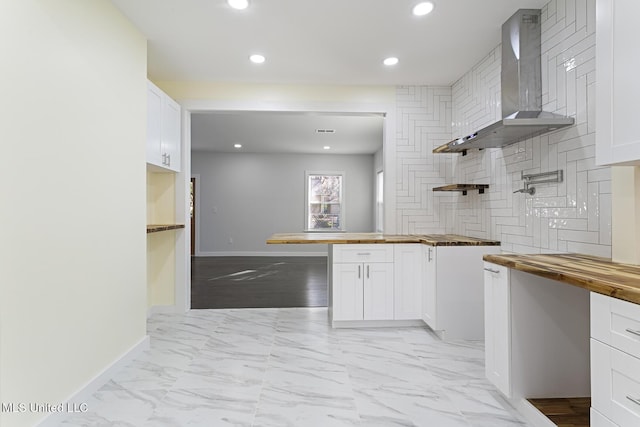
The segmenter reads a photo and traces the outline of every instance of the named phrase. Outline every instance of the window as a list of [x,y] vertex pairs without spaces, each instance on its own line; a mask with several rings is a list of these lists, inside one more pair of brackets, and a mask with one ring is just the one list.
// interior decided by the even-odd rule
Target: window
[[317,173],[311,172],[306,172],[306,212],[305,216],[306,230],[311,231],[340,231],[344,230],[344,173],[340,172]]

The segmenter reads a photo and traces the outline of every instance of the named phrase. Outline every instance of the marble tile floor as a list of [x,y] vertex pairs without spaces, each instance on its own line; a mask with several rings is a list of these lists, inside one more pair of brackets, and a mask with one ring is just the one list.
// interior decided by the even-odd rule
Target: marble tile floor
[[360,426],[494,427],[527,425],[484,378],[482,342],[443,343],[425,327],[363,329],[330,329],[326,308],[283,308],[275,309],[193,310],[185,314],[156,314],[149,319],[150,349],[122,370],[87,401],[89,412],[70,415],[61,426],[134,427],[192,426],[202,427],[229,426],[274,426],[311,427]]

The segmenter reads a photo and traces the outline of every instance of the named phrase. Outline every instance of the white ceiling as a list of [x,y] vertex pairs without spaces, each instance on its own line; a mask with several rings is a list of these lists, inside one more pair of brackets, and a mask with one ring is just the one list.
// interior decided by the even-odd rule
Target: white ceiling
[[[211,82],[364,85],[451,85],[500,43],[501,24],[519,8],[542,8],[549,0],[432,0],[436,9],[425,17],[413,17],[411,10],[418,0],[250,0],[250,7],[243,11],[231,9],[225,0],[111,0],[148,39],[148,75],[154,81],[207,81]],[[193,149],[202,150],[230,151],[234,142],[242,142],[244,152],[324,152],[322,145],[331,145],[333,153],[373,153],[382,143],[382,121],[381,117],[304,115],[279,113],[221,113],[193,115]],[[248,56],[253,53],[263,53],[268,61],[260,65],[249,63]],[[395,55],[401,61],[394,67],[382,66],[382,59]],[[320,127],[336,128],[336,134],[317,135],[312,131]]]
[[[150,79],[161,81],[202,81],[276,83],[383,85],[451,85],[499,43],[501,24],[519,8],[541,8],[549,0],[433,0],[436,9],[424,18],[411,15],[412,6],[419,0],[252,0],[249,8],[243,11],[231,9],[224,0],[111,0],[148,38],[148,71]],[[262,65],[251,64],[246,58],[254,52],[264,53],[268,60]],[[391,69],[382,65],[382,60],[389,56],[397,56],[401,61]]]
[[[354,115],[277,112],[209,112],[192,114],[192,151],[274,153],[371,154],[381,148],[383,139],[383,117],[379,115]],[[316,129],[333,129],[336,133],[316,133]],[[241,149],[234,148],[235,142],[242,145]],[[323,146],[330,146],[331,150],[325,150]]]

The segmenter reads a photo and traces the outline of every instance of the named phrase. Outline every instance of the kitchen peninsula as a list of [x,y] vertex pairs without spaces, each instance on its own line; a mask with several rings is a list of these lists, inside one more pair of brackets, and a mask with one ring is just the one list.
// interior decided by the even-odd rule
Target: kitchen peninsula
[[267,240],[267,244],[328,244],[328,266],[329,316],[333,327],[376,327],[418,325],[424,322],[443,340],[471,339],[484,339],[482,255],[499,253],[501,242],[451,234],[413,235],[395,235],[376,233],[284,233],[273,235]]

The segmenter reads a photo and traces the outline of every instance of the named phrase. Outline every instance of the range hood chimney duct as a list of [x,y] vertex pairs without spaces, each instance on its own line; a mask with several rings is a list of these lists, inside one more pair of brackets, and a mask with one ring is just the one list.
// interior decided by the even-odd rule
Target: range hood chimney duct
[[433,150],[434,153],[451,152],[462,152],[466,154],[467,149],[480,148],[501,147],[564,127],[573,125],[575,119],[553,113],[542,111],[541,60],[541,14],[539,9],[519,9],[502,27],[501,101],[502,113],[502,120],[466,136],[458,138]]

